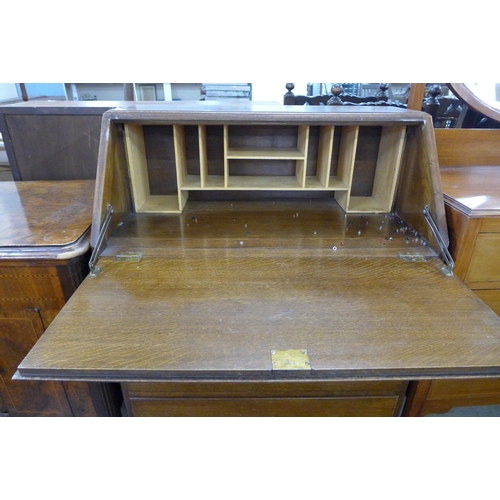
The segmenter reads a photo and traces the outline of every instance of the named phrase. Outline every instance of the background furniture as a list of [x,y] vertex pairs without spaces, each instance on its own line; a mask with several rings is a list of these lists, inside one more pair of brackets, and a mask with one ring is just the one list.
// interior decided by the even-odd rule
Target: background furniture
[[441,96],[442,88],[438,84],[430,85],[427,91],[427,96],[424,100],[425,84],[410,84],[406,97],[405,102],[394,101],[390,99],[388,94],[389,84],[385,83],[380,84],[378,91],[372,95],[366,96],[353,95],[345,91],[342,84],[334,84],[329,94],[309,96],[297,95],[293,94],[294,83],[287,83],[286,87],[288,91],[284,96],[284,105],[331,105],[386,106],[391,106],[419,110],[429,113],[433,119],[434,128],[453,128],[458,121],[462,108],[462,101],[453,96]]
[[[91,242],[100,255],[95,267],[19,367],[16,379],[121,381],[128,415],[399,415],[409,381],[420,378],[497,377],[500,372],[500,319],[455,277],[447,276],[438,240],[448,241],[432,125],[427,114],[387,107],[374,112],[362,107],[296,107],[194,103],[181,106],[133,106],[104,114]],[[435,223],[436,238],[425,214],[426,205]]]
[[52,180],[95,180],[102,114],[108,110],[119,105],[119,102],[91,102],[35,101],[0,106],[0,129],[14,180],[19,181]]
[[385,83],[380,84],[379,90],[374,95],[368,96],[360,96],[351,94],[344,92],[344,87],[340,84],[334,84],[331,89],[330,94],[311,96],[297,95],[293,94],[294,83],[286,83],[287,92],[284,96],[283,105],[301,105],[305,104],[314,105],[379,105],[383,106],[388,105],[400,107],[406,107],[397,102],[390,101],[387,92],[389,85]]
[[[500,130],[449,129],[435,131],[450,238],[450,250],[455,262],[454,273],[496,313],[500,313]],[[411,386],[411,396],[404,413],[413,416],[422,416],[429,413],[445,413],[453,407],[495,404],[500,404],[500,379],[479,379],[474,380],[422,381]]]
[[117,413],[116,391],[104,386],[75,382],[60,383],[33,381],[27,383],[11,380],[18,365],[36,342],[88,273],[89,245],[89,234],[95,181],[68,181],[64,182],[0,182],[0,302],[0,413],[6,413],[12,416],[91,416]]

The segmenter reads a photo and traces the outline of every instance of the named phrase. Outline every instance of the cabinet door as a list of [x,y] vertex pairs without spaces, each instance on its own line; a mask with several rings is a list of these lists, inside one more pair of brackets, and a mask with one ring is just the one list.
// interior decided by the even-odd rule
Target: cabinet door
[[0,412],[5,412],[12,416],[73,416],[62,385],[53,382],[21,381],[11,380],[17,367],[44,331],[43,323],[38,310],[24,310],[20,311],[0,311]]

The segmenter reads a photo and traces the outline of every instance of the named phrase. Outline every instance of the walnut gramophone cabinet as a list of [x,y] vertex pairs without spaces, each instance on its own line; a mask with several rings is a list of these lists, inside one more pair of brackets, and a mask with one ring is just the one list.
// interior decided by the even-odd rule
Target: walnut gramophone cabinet
[[205,102],[170,105],[129,105],[106,112],[103,118],[91,239],[91,272],[19,366],[16,380],[80,381],[121,384],[128,416],[398,416],[402,412],[409,380],[496,377],[500,374],[500,319],[452,273],[453,263],[447,249],[447,226],[432,123],[426,113],[397,109],[310,107]]

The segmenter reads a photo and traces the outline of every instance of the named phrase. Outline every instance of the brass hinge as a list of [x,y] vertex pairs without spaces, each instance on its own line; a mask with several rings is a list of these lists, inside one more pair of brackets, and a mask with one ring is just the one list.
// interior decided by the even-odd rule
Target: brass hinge
[[125,262],[140,262],[142,259],[144,255],[142,252],[122,252],[118,254],[114,257],[115,262],[116,261]]
[[272,370],[311,370],[311,367],[308,354],[306,349],[291,349],[289,350],[271,350]]
[[400,253],[399,255],[400,259],[406,262],[425,262],[426,260],[421,254],[408,252],[409,253]]

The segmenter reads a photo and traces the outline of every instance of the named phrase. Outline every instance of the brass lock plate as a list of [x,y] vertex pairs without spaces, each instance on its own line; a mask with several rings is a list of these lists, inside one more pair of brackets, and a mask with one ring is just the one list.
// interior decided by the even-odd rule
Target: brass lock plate
[[311,367],[308,354],[306,349],[290,349],[288,350],[271,350],[272,370],[311,370]]

